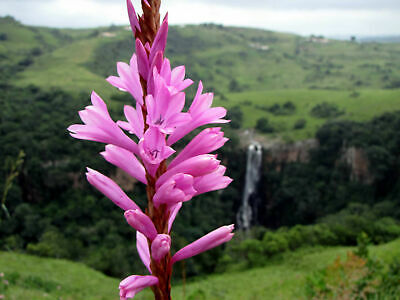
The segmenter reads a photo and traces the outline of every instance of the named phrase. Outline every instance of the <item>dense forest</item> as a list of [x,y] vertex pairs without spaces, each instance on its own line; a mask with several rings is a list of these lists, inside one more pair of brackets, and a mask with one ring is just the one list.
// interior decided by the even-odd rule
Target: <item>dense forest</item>
[[[77,142],[67,135],[66,127],[77,121],[77,111],[83,108],[82,101],[87,95],[76,96],[57,89],[45,91],[33,86],[21,89],[2,84],[0,106],[2,112],[0,122],[0,160],[6,162],[1,169],[0,190],[5,191],[6,181],[20,152],[24,151],[23,163],[19,168],[18,176],[4,198],[10,217],[1,211],[0,239],[3,250],[19,250],[43,256],[58,257],[81,261],[108,274],[120,276],[140,267],[136,254],[133,232],[127,227],[120,211],[108,200],[91,188],[84,177],[85,165],[103,171],[119,182],[137,203],[144,205],[145,193],[143,186],[129,181],[101,158],[92,154],[102,151],[102,145],[89,142]],[[344,121],[329,121],[315,134],[320,146],[311,151],[309,161],[286,163],[279,168],[272,163],[264,163],[257,204],[258,216],[254,224],[272,229],[287,228],[300,224],[308,225],[301,230],[316,230],[311,224],[318,223],[333,234],[328,242],[324,239],[315,243],[349,245],[356,244],[358,234],[366,231],[376,243],[391,240],[400,234],[398,222],[400,215],[399,194],[400,112],[392,112],[363,123]],[[218,155],[228,165],[229,175],[236,180],[226,191],[207,194],[185,205],[175,225],[176,239],[182,245],[201,236],[221,223],[234,223],[241,199],[245,168],[246,152],[240,145],[238,136],[233,128],[238,126],[235,122],[225,128],[231,140]],[[227,254],[220,248],[188,262],[187,268],[189,276],[221,269]],[[367,155],[369,164],[367,181],[352,178],[351,169],[341,158],[345,149],[352,147],[363,149]],[[256,237],[267,230],[257,226],[252,236]],[[110,112],[116,120],[121,112],[116,109]],[[175,243],[174,248],[182,246]],[[240,237],[235,244],[240,244]]]

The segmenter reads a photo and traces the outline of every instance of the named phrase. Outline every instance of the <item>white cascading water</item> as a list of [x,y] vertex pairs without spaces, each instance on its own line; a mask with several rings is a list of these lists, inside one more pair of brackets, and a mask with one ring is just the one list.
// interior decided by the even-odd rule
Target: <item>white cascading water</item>
[[238,227],[244,230],[248,230],[250,228],[252,219],[252,209],[250,201],[251,197],[254,196],[257,191],[257,186],[260,178],[262,158],[262,146],[257,142],[254,141],[248,146],[247,155],[246,173],[245,180],[245,185],[242,200],[242,204],[237,215],[237,221]]

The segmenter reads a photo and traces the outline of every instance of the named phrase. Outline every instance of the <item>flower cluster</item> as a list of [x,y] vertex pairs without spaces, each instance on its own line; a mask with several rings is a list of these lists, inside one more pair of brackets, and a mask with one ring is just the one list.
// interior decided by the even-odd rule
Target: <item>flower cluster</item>
[[147,286],[151,286],[157,299],[169,299],[171,271],[174,263],[201,253],[228,241],[233,237],[233,225],[221,227],[188,245],[171,256],[170,252],[171,244],[170,231],[175,218],[184,203],[190,200],[196,195],[224,188],[233,180],[224,175],[226,169],[212,152],[223,146],[227,140],[220,128],[208,128],[203,130],[177,154],[172,146],[183,137],[203,125],[229,122],[223,119],[227,111],[221,107],[212,108],[213,94],[203,92],[203,85],[199,83],[196,95],[189,109],[184,113],[185,99],[184,90],[194,82],[185,78],[185,66],[180,66],[172,69],[169,60],[164,57],[168,31],[168,19],[166,15],[161,25],[154,23],[158,15],[159,1],[142,1],[143,16],[138,17],[131,2],[127,0],[130,23],[135,37],[136,51],[128,64],[121,62],[117,63],[118,76],[107,77],[108,82],[122,91],[130,93],[135,101],[135,107],[128,105],[124,106],[125,121],[114,122],[110,116],[104,101],[93,91],[91,98],[92,105],[79,112],[80,117],[84,124],[70,126],[68,129],[73,137],[107,144],[101,155],[110,163],[120,168],[139,181],[147,185],[148,206],[144,211],[132,201],[112,179],[92,169],[87,169],[87,180],[91,184],[123,210],[126,220],[137,232],[137,249],[141,259],[151,275],[145,276],[132,275],[120,283],[120,299],[134,298],[135,294]]

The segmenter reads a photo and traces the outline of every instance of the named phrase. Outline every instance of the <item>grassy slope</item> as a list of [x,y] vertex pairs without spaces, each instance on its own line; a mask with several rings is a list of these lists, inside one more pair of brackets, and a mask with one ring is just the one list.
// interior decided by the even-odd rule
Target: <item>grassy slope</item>
[[[328,43],[309,42],[307,38],[262,30],[214,26],[195,26],[171,27],[167,53],[174,65],[185,64],[189,76],[196,80],[203,79],[206,91],[215,91],[217,95],[217,103],[229,107],[242,103],[245,115],[245,127],[253,127],[259,117],[268,117],[285,140],[297,140],[313,136],[317,128],[326,121],[310,117],[309,112],[314,105],[320,102],[334,102],[347,113],[341,118],[360,120],[366,120],[386,111],[400,109],[400,89],[383,89],[400,80],[400,44],[378,44],[374,43],[362,44],[333,40]],[[74,92],[83,92],[87,94],[94,89],[107,100],[118,91],[105,82],[104,78],[116,72],[115,62],[119,60],[128,61],[133,47],[131,32],[121,27],[75,30],[66,29],[60,30],[24,26],[15,22],[0,19],[0,32],[6,32],[9,37],[7,41],[0,41],[0,63],[17,63],[38,46],[44,51],[41,55],[33,57],[33,63],[19,71],[12,79],[12,83],[22,86],[33,84],[46,88],[55,86]],[[275,116],[256,108],[256,105],[268,106],[277,103],[283,103],[289,100],[294,102],[298,108],[295,114],[288,116]],[[295,121],[304,117],[307,121],[306,129],[292,130]],[[231,81],[237,81],[236,90],[232,91]],[[270,47],[267,51],[257,49],[260,45]],[[359,97],[349,96],[354,91],[360,93]],[[252,102],[252,106],[243,105],[246,100]],[[106,31],[114,36],[103,36]],[[224,98],[228,101],[218,101]]]
[[[360,121],[368,120],[385,112],[400,110],[400,89],[386,90],[370,90],[366,89],[358,91],[358,97],[352,96],[352,92],[348,91],[312,90],[275,90],[259,92],[260,91],[237,93],[228,95],[228,101],[224,101],[217,97],[216,105],[221,105],[229,107],[240,105],[244,115],[244,127],[249,128],[254,127],[258,119],[262,117],[267,117],[280,134],[286,140],[296,140],[314,137],[315,130],[327,120],[310,116],[311,109],[319,103],[324,102],[335,103],[340,109],[344,109],[346,113],[339,118]],[[282,105],[288,101],[293,102],[297,108],[294,114],[279,116],[258,108],[258,106],[270,106],[276,103]],[[294,123],[300,119],[305,119],[308,125],[303,129],[297,130],[293,130]]]
[[[324,248],[305,249],[285,255],[280,259],[275,261],[266,267],[239,272],[234,272],[218,275],[213,275],[201,280],[186,285],[184,297],[182,286],[178,286],[173,289],[173,299],[185,299],[189,296],[200,291],[204,292],[204,299],[211,300],[236,299],[240,300],[259,299],[296,299],[303,297],[304,292],[303,287],[307,275],[333,262],[338,255],[343,257],[352,248],[342,247]],[[10,299],[29,299],[33,300],[40,299],[72,299],[76,300],[85,299],[117,299],[116,288],[119,280],[107,277],[83,265],[62,260],[47,259],[12,253],[0,252],[0,272],[7,274],[11,272],[18,272],[21,276],[20,282],[25,282],[29,276],[39,278],[44,282],[49,282],[59,287],[47,292],[42,289],[24,285],[11,286],[9,290]],[[400,239],[384,245],[371,247],[371,254],[387,262],[400,255]],[[151,291],[146,291],[138,295],[138,299],[152,300]]]

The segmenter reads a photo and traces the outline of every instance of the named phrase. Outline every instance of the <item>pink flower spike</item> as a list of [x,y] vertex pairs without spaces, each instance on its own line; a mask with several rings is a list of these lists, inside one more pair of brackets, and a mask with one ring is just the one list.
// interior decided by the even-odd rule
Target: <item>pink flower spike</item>
[[85,110],[78,112],[85,125],[77,124],[69,126],[67,131],[70,131],[70,135],[74,138],[100,142],[108,144],[112,144],[126,149],[138,155],[138,145],[126,135],[111,118],[107,110],[106,104],[104,102],[94,91],[92,94],[92,101],[93,105],[85,108]]
[[224,145],[228,140],[227,138],[224,138],[224,134],[221,130],[221,128],[207,128],[202,131],[194,138],[192,140],[176,157],[170,164],[169,167],[171,168],[175,166],[188,158],[207,153],[212,152],[218,149]]
[[153,259],[158,262],[162,259],[169,253],[171,244],[171,238],[169,235],[165,234],[158,234],[156,238],[153,241],[151,245],[151,254]]
[[208,192],[222,189],[226,188],[233,180],[227,176],[223,176],[226,170],[227,169],[223,166],[219,166],[218,169],[211,173],[200,177],[196,177],[194,180],[194,187],[196,191],[196,195],[197,195]]
[[92,185],[123,210],[128,210],[132,209],[141,210],[122,190],[115,182],[106,176],[92,169],[87,168],[86,176],[88,181]]
[[150,127],[145,133],[143,137],[139,142],[139,148],[140,154],[142,159],[149,164],[154,165],[161,163],[162,161],[166,159],[170,156],[175,152],[172,148],[166,146],[165,135],[161,133],[158,129],[154,127]]
[[161,51],[163,53],[164,53],[167,41],[168,31],[168,14],[167,14],[164,19],[162,24],[159,29],[150,50],[149,61],[152,62],[157,53]]
[[101,152],[101,154],[109,163],[113,164],[123,170],[131,176],[135,178],[145,184],[147,184],[145,168],[143,166],[138,160],[134,154],[124,149],[114,145],[107,145],[104,152]]
[[169,210],[168,228],[168,233],[170,232],[175,219],[177,215],[183,204],[181,203],[183,202],[180,202],[172,206]]
[[127,0],[127,4],[128,16],[133,34],[134,36],[137,29],[140,33],[141,29],[138,20],[137,15],[135,11],[134,7],[131,1],[132,0]]
[[151,259],[150,256],[149,246],[147,238],[141,233],[138,230],[136,233],[136,245],[139,256],[146,267],[150,274],[152,274],[152,272],[150,266]]
[[153,198],[154,205],[158,208],[160,204],[174,205],[180,202],[185,202],[190,200],[197,191],[193,187],[194,180],[193,176],[186,174],[179,173],[171,177],[171,178],[158,188]]
[[217,229],[211,232],[192,243],[186,246],[177,252],[172,258],[172,264],[178,261],[192,257],[201,253],[207,251],[220,245],[231,240],[234,235],[232,232],[234,228],[234,225],[230,225],[228,226],[224,226]]
[[154,276],[149,275],[147,276],[132,275],[121,281],[121,282],[119,286],[120,292],[120,300],[125,300],[130,298],[134,298],[135,295],[139,292],[145,288],[150,286],[157,285],[158,283],[158,278]]
[[137,58],[136,54],[133,54],[129,65],[123,62],[117,62],[117,70],[119,77],[111,76],[106,79],[110,84],[120,89],[120,90],[129,92],[137,102],[141,105],[143,105],[143,91],[141,86],[138,68]]
[[146,236],[148,239],[152,241],[157,235],[157,231],[153,223],[149,217],[145,214],[139,210],[135,209],[133,210],[127,210],[124,214],[125,217],[129,225]]
[[160,188],[166,181],[176,174],[181,173],[192,175],[194,177],[203,176],[212,172],[218,168],[220,161],[216,159],[216,155],[205,154],[199,155],[188,159],[179,164],[172,168],[169,168],[164,174],[160,176],[156,183],[156,189]]

